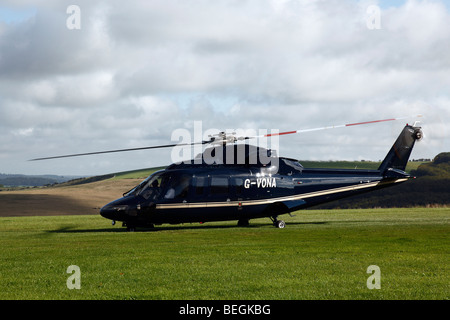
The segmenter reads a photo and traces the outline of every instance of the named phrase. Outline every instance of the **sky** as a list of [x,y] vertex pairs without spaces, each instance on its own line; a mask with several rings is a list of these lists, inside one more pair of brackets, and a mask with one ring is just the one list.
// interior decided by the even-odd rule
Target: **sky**
[[[181,129],[191,133],[190,138],[196,141],[195,123],[201,123],[203,131],[211,129],[223,130],[288,131],[398,117],[409,117],[398,121],[306,133],[280,137],[276,147],[279,155],[304,160],[382,160],[405,125],[420,120],[425,136],[415,147],[411,158],[432,158],[440,152],[450,151],[450,130],[446,125],[450,117],[450,1],[303,0],[182,0],[118,1],[4,0],[0,5],[0,173],[79,175],[94,175],[167,165],[172,162],[172,149],[152,150],[30,162],[26,160],[40,157],[167,144],[179,141],[174,133]],[[73,11],[71,5],[76,5],[79,11]]]

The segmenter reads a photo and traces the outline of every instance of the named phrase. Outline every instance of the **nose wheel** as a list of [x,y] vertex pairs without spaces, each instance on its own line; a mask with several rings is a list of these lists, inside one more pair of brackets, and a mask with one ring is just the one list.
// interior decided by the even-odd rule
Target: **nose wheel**
[[272,223],[273,221],[273,225],[277,228],[281,228],[279,229],[285,228],[285,222],[283,220],[279,220],[278,221],[277,216],[273,216],[272,218],[271,216]]

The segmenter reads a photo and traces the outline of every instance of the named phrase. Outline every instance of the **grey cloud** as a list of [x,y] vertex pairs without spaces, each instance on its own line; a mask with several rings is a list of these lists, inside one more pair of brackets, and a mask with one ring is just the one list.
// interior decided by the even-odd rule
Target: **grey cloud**
[[85,23],[83,27],[88,30],[84,32],[72,32],[66,28],[67,14],[63,11],[38,10],[35,16],[19,24],[11,24],[4,30],[0,39],[1,54],[0,59],[0,70],[2,78],[15,79],[36,79],[54,75],[77,74],[88,71],[95,67],[110,62],[101,60],[107,60],[108,52],[104,45],[98,43],[100,35],[96,33],[94,24]]
[[[193,120],[202,120],[205,126],[223,129],[258,128],[289,130],[407,115],[427,111],[433,124],[440,117],[450,117],[449,77],[450,15],[447,8],[438,2],[409,1],[403,6],[382,10],[381,30],[369,30],[366,25],[366,9],[370,1],[196,1],[106,2],[78,1],[82,19],[81,30],[67,30],[66,25],[68,1],[23,2],[27,6],[36,6],[36,16],[17,24],[0,24],[0,117],[1,131],[0,172],[52,169],[50,165],[27,167],[17,161],[47,153],[68,153],[166,143],[176,128],[191,128]],[[331,132],[285,139],[282,146],[288,156],[318,159],[372,157],[376,159],[392,141],[391,132],[370,127],[361,131]],[[170,161],[166,153],[153,153],[149,156],[139,153],[135,156],[111,157],[106,160],[79,159],[57,164],[61,174],[111,172],[128,160],[133,161],[133,167],[165,164]],[[374,145],[362,155],[362,147],[375,137]],[[336,142],[332,149],[328,145],[337,135]],[[444,136],[434,135],[438,141],[446,141]]]

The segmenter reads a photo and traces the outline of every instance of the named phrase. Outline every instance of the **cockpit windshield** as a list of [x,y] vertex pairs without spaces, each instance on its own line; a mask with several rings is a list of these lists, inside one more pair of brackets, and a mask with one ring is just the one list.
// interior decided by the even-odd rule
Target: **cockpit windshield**
[[187,174],[161,171],[154,173],[130,191],[124,194],[124,196],[140,196],[147,200],[151,201],[161,199],[183,199],[187,196],[192,176]]
[[137,186],[125,194],[125,196],[130,195],[139,195],[146,199],[146,200],[151,199],[155,199],[159,196],[161,191],[160,189],[163,172],[156,172],[150,176],[143,181]]
[[284,160],[283,158],[284,163],[289,166],[293,168],[298,171],[302,171],[303,170],[303,166],[300,164],[298,160],[290,159],[285,158]]

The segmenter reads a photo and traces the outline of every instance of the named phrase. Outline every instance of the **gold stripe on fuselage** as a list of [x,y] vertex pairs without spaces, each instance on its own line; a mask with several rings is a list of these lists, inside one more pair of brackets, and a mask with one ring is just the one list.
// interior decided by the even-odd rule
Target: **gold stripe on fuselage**
[[258,205],[269,204],[277,202],[292,201],[306,199],[308,198],[338,193],[363,189],[368,188],[375,187],[381,184],[388,184],[402,182],[408,180],[407,178],[403,178],[392,181],[386,182],[377,181],[373,182],[361,183],[360,184],[319,191],[312,192],[282,197],[253,200],[232,201],[210,202],[181,203],[165,204],[157,204],[155,209],[169,209],[192,208],[236,207],[241,206],[241,207],[253,205]]

